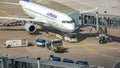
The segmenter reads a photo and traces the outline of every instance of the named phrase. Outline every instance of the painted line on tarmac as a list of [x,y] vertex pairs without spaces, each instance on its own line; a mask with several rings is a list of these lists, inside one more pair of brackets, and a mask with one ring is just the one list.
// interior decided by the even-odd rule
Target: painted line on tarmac
[[6,11],[1,9],[0,8],[0,13],[4,13]]
[[97,53],[99,52],[94,49],[88,46],[81,43],[82,44],[78,46],[80,46],[93,53]]
[[6,10],[0,9],[0,13],[3,13],[8,16],[15,17],[15,15],[12,15],[5,11]]

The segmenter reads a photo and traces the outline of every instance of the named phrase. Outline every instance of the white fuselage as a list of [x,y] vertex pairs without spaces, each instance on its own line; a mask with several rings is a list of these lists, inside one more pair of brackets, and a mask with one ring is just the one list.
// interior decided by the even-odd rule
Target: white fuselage
[[66,14],[60,12],[46,7],[33,3],[31,2],[21,1],[19,2],[23,9],[27,14],[33,18],[41,21],[42,22],[43,22],[48,25],[54,28],[64,32],[73,32],[75,29],[75,24],[71,17],[70,17]]

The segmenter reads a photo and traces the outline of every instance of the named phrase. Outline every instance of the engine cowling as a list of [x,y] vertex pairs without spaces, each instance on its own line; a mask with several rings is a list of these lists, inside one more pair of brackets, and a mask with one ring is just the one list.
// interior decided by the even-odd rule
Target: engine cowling
[[30,33],[35,33],[36,29],[34,25],[35,24],[29,23],[25,23],[25,30],[29,32]]

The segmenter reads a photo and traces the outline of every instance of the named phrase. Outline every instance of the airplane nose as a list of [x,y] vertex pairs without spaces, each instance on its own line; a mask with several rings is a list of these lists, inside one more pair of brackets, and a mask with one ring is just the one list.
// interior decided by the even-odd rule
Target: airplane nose
[[71,25],[72,26],[68,26],[70,32],[73,32],[75,30],[75,26]]

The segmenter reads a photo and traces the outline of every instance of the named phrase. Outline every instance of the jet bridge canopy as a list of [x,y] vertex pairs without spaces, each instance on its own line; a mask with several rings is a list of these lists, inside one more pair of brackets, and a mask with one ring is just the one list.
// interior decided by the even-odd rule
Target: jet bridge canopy
[[79,11],[71,11],[73,12],[69,12],[65,13],[67,14],[72,18],[76,25],[80,25],[79,20]]
[[[111,15],[103,14],[98,14],[98,21],[100,26],[104,26],[104,25],[109,27],[112,28],[120,28],[120,16]],[[82,22],[82,25],[96,25],[96,14],[90,13],[85,13],[87,14],[82,14],[81,17],[80,21]]]

